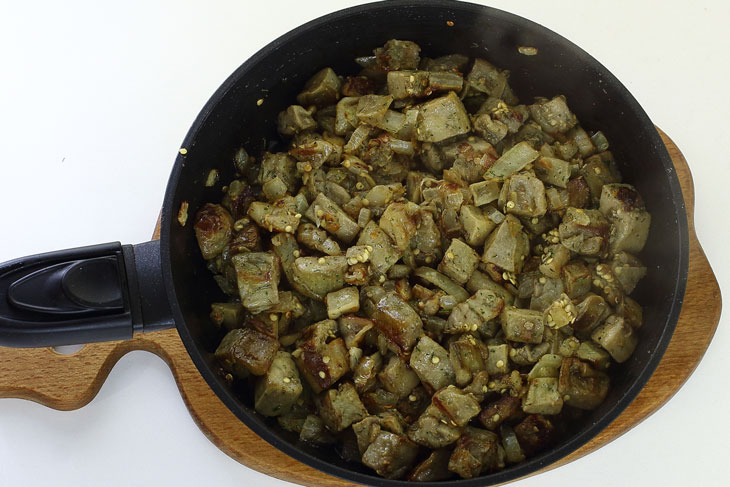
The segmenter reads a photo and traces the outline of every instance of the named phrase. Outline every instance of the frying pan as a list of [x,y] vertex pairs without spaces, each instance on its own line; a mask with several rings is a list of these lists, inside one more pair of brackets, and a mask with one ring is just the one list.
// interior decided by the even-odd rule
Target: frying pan
[[[264,439],[295,458],[325,472],[362,484],[389,486],[404,483],[380,478],[364,467],[342,461],[335,450],[322,450],[298,443],[294,437],[254,413],[248,390],[236,390],[220,376],[212,353],[221,338],[208,322],[209,303],[223,298],[200,256],[190,222],[183,227],[177,219],[182,203],[187,202],[191,217],[203,203],[220,199],[220,188],[205,188],[204,181],[211,168],[219,169],[222,182],[234,178],[232,159],[234,151],[243,144],[250,153],[280,148],[274,122],[277,113],[291,102],[309,76],[324,66],[331,66],[339,73],[354,73],[357,69],[352,60],[393,37],[416,41],[430,57],[456,52],[484,58],[512,72],[510,83],[523,101],[530,102],[535,95],[567,94],[571,106],[585,127],[606,133],[625,179],[640,190],[654,219],[648,244],[641,257],[650,271],[636,292],[636,299],[644,305],[644,326],[639,331],[641,340],[633,357],[615,371],[612,390],[603,405],[586,417],[557,446],[521,464],[478,479],[453,481],[455,485],[470,486],[502,483],[537,470],[569,454],[601,431],[634,399],[659,362],[674,330],[684,295],[688,261],[687,219],[678,180],[670,159],[649,118],[622,84],[593,58],[568,41],[545,28],[517,16],[474,4],[438,1],[393,1],[354,7],[314,20],[270,43],[240,67],[218,89],[196,119],[181,146],[188,150],[175,161],[163,202],[161,240],[133,246],[112,243],[27,257],[0,265],[0,345],[31,347],[131,338],[132,334],[176,326],[189,354],[208,384],[234,414]],[[528,57],[517,53],[518,46],[537,46],[540,54]]]

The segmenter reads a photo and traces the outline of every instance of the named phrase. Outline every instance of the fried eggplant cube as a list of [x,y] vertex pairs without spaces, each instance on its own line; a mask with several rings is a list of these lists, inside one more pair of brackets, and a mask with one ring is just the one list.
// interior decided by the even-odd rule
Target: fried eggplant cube
[[575,358],[564,358],[560,370],[558,390],[567,405],[581,409],[591,410],[597,408],[604,400],[608,393],[610,382],[608,375],[601,371],[595,370],[587,363]]
[[479,264],[479,255],[469,245],[458,239],[452,239],[451,243],[438,267],[438,270],[460,284],[466,283]]
[[512,215],[507,215],[504,220],[489,236],[486,241],[484,252],[482,258],[482,262],[489,264],[493,264],[506,271],[516,273],[521,271],[526,257],[529,253],[529,239],[522,229],[523,227],[519,220]]
[[494,432],[468,426],[458,441],[449,461],[448,469],[463,478],[467,479],[475,477],[484,472],[498,470],[504,467],[504,462],[500,454],[499,438]]
[[280,276],[280,269],[279,258],[270,252],[250,252],[234,255],[232,259],[237,278],[237,283],[242,305],[253,313],[260,313],[279,302],[278,287]]
[[250,328],[240,328],[229,331],[221,342],[215,352],[215,356],[220,362],[224,368],[238,377],[245,377],[250,373],[259,377],[266,373],[274,359],[279,348],[279,343],[277,339]]
[[394,291],[387,291],[381,287],[375,286],[369,286],[362,289],[361,294],[361,302],[365,313],[373,322],[375,326],[386,338],[397,354],[404,356],[408,354],[416,343],[423,330],[423,324],[420,318],[413,308]]
[[410,358],[410,366],[416,372],[422,383],[426,385],[435,391],[454,383],[455,383],[455,373],[451,364],[448,353],[439,343],[424,335],[420,339],[414,348]]
[[469,132],[471,128],[470,120],[465,108],[458,96],[453,92],[449,92],[447,95],[428,101],[419,106],[416,128],[416,139],[425,142],[439,142]]
[[634,330],[623,318],[616,315],[613,315],[608,317],[604,323],[595,328],[591,335],[592,339],[606,350],[616,362],[622,363],[629,359],[638,343],[638,338]]
[[340,337],[317,349],[306,345],[298,348],[292,353],[296,364],[303,377],[315,393],[319,393],[334,384],[349,371],[349,361],[344,342]]
[[389,361],[382,371],[378,374],[378,378],[385,389],[394,394],[400,399],[409,395],[412,390],[420,384],[420,380],[417,374],[397,356],[391,356]]
[[362,457],[363,464],[373,469],[380,475],[386,478],[393,479],[397,479],[403,477],[412,468],[416,461],[418,453],[418,446],[409,440],[407,437],[386,431],[381,431],[376,438],[368,447]]
[[288,413],[301,394],[303,389],[296,366],[289,353],[280,350],[276,354],[266,374],[258,379],[255,389],[255,410],[265,416],[277,416]]
[[324,423],[329,430],[335,432],[341,431],[353,424],[362,420],[368,415],[367,411],[361,401],[353,384],[349,382],[342,382],[336,390],[333,388],[325,391],[317,401],[317,406],[318,412]]
[[530,386],[522,404],[522,408],[525,413],[534,414],[555,415],[561,412],[563,405],[563,399],[558,389],[558,379],[550,377],[541,377],[530,380]]
[[522,309],[513,307],[509,307],[504,309],[500,315],[500,322],[506,338],[508,340],[525,343],[531,343],[536,344],[542,342],[544,330],[543,313],[534,310]]
[[233,233],[233,220],[230,214],[225,208],[220,205],[207,203],[198,211],[195,218],[194,229],[198,244],[204,259],[208,260],[220,255],[231,240]]

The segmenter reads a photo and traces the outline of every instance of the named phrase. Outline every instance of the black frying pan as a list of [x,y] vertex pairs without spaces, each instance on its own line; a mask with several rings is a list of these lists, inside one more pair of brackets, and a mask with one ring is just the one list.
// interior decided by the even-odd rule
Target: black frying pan
[[[539,25],[511,14],[474,4],[430,0],[381,2],[343,10],[307,23],[272,42],[237,69],[215,93],[194,122],[182,145],[188,152],[175,160],[162,209],[161,240],[132,246],[115,243],[32,256],[0,265],[0,346],[34,347],[131,338],[134,331],[149,331],[176,326],[193,361],[215,393],[248,426],[267,441],[297,459],[323,471],[364,485],[395,486],[405,482],[382,479],[361,465],[344,462],[333,449],[320,449],[298,443],[295,437],[253,412],[252,397],[244,390],[235,390],[220,375],[212,353],[221,338],[209,323],[209,303],[223,298],[199,252],[191,223],[181,227],[177,218],[181,204],[187,201],[191,218],[203,203],[220,199],[220,188],[205,188],[204,181],[211,168],[219,169],[222,181],[234,179],[232,160],[234,151],[243,144],[252,153],[277,147],[276,114],[290,104],[309,76],[326,65],[344,74],[358,71],[353,61],[391,38],[415,40],[430,57],[457,52],[486,59],[512,72],[510,83],[522,100],[530,103],[533,97],[567,94],[570,105],[586,128],[605,132],[625,180],[638,187],[653,218],[650,236],[642,258],[650,271],[637,289],[636,298],[644,307],[644,325],[639,331],[641,340],[631,359],[616,369],[610,394],[602,406],[585,417],[558,446],[519,465],[476,479],[452,481],[453,485],[468,486],[495,484],[524,476],[558,460],[585,444],[621,413],[636,396],[658,364],[674,330],[684,296],[688,262],[688,232],[684,204],[675,169],[651,121],[625,87],[599,63],[571,42]],[[538,56],[523,56],[516,49],[518,45],[538,47]]]

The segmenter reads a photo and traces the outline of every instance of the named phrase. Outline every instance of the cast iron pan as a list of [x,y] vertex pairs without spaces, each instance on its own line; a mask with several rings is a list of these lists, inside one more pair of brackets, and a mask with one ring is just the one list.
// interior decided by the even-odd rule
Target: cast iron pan
[[[326,65],[343,75],[359,71],[352,58],[365,55],[391,38],[413,40],[431,57],[453,53],[483,58],[511,71],[510,83],[523,102],[531,103],[534,96],[565,95],[584,127],[605,132],[625,180],[637,186],[653,218],[649,241],[641,257],[649,269],[635,296],[644,307],[644,326],[639,330],[640,342],[631,359],[615,370],[611,392],[603,405],[575,425],[575,430],[554,448],[506,470],[475,479],[451,481],[453,485],[468,486],[497,484],[529,474],[576,450],[603,429],[627,407],[652,374],[671,338],[683,300],[688,266],[688,236],[686,215],[681,191],[673,165],[651,121],[625,87],[597,61],[569,41],[542,26],[506,12],[468,3],[432,1],[392,1],[365,5],[343,10],[309,22],[272,42],[237,69],[215,93],[194,122],[182,145],[188,152],[175,160],[163,204],[161,240],[132,246],[115,243],[28,257],[0,265],[0,345],[21,347],[44,346],[130,338],[133,332],[176,326],[191,357],[214,392],[248,426],[267,441],[302,462],[349,481],[378,486],[397,486],[405,482],[382,479],[365,467],[343,461],[333,448],[320,449],[299,443],[295,437],[253,412],[252,398],[247,390],[236,390],[221,377],[212,353],[221,338],[209,323],[209,303],[223,298],[199,252],[191,223],[181,227],[176,217],[182,202],[188,202],[191,218],[203,203],[220,200],[220,188],[206,188],[203,184],[210,169],[219,169],[222,182],[234,179],[233,154],[243,144],[252,155],[281,144],[275,131],[276,114],[291,103],[307,78]],[[540,50],[537,56],[519,55],[517,46],[534,46]]]

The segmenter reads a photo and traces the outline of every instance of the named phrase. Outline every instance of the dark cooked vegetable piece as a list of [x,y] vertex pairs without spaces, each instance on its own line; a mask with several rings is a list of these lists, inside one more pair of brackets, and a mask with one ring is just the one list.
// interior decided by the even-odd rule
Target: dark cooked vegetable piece
[[[392,39],[356,61],[363,71],[342,73],[320,66],[295,98],[275,107],[273,125],[281,139],[265,141],[270,151],[250,155],[245,148],[233,147],[237,180],[221,182],[221,198],[198,206],[193,230],[206,265],[224,295],[210,305],[211,334],[225,334],[215,353],[222,375],[240,391],[253,391],[254,409],[311,445],[336,449],[344,461],[360,463],[386,478],[426,481],[474,478],[518,463],[554,445],[581,417],[581,410],[597,409],[608,396],[612,379],[636,349],[644,320],[642,305],[630,296],[649,272],[641,253],[650,235],[651,216],[635,186],[623,182],[602,127],[582,126],[572,109],[583,114],[587,107],[571,107],[564,95],[520,101],[509,85],[510,73],[484,60],[453,54],[430,60],[413,41]],[[202,185],[214,176],[201,174]],[[623,155],[630,149],[610,147]]]
[[279,343],[276,339],[251,328],[233,329],[225,336],[216,350],[215,355],[225,369],[230,371],[238,377],[245,377],[249,372],[254,375],[264,375],[268,370],[279,348]]

